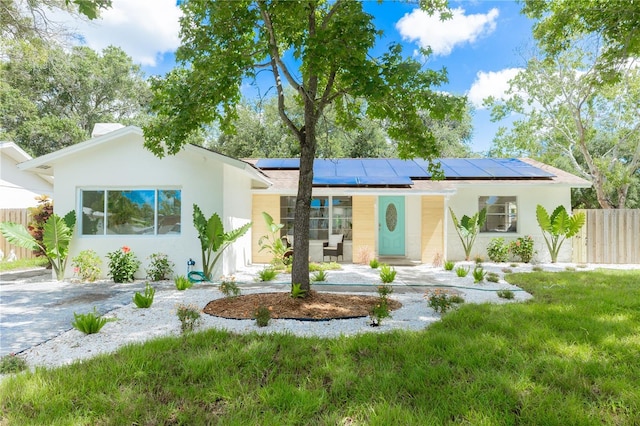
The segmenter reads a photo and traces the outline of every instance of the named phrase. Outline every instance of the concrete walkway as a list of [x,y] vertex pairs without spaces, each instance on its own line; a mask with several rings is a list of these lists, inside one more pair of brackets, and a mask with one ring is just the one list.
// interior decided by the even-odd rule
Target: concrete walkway
[[[75,313],[88,313],[95,308],[100,315],[131,303],[134,293],[144,291],[145,282],[141,280],[132,283],[118,284],[106,280],[93,283],[58,282],[51,279],[50,271],[41,270],[24,272],[0,274],[0,356],[12,353],[18,353],[33,346],[53,338],[70,329]],[[414,294],[420,299],[426,288],[439,287],[454,287],[462,289],[477,301],[495,301],[497,297],[495,291],[506,288],[521,292],[515,296],[523,300],[530,296],[503,281],[496,283],[473,284],[472,278],[457,278],[454,273],[423,265],[396,267],[397,277],[393,285],[395,294]],[[340,271],[327,271],[328,281],[323,283],[312,283],[312,287],[319,291],[342,292],[375,293],[380,282],[379,271],[363,265],[344,264]],[[280,274],[273,283],[256,282],[257,273],[265,266],[253,265],[234,275],[241,289],[262,289],[266,291],[287,291],[290,287],[290,274]],[[152,283],[158,292],[176,290],[172,280]],[[214,288],[216,283],[197,283],[194,288]],[[486,267],[487,270],[501,271],[501,267]],[[203,305],[210,300],[203,300]]]

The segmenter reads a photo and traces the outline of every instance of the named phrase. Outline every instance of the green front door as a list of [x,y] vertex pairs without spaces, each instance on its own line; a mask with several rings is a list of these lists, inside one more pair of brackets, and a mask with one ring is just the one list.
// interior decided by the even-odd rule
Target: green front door
[[379,196],[379,256],[405,256],[405,200],[403,196]]

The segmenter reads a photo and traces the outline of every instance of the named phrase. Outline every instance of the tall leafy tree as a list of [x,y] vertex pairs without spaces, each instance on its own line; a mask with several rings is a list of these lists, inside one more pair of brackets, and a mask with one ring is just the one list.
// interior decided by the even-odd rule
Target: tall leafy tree
[[615,83],[604,85],[595,76],[598,72],[599,56],[597,48],[590,49],[578,45],[551,60],[530,59],[526,69],[510,81],[510,99],[506,101],[489,99],[493,118],[497,120],[517,112],[520,118],[516,120],[510,130],[501,128],[496,138],[494,153],[524,153],[577,174],[592,182],[597,202],[601,208],[623,208],[637,205],[637,200],[629,198],[629,194],[636,196],[640,178],[640,68],[626,68],[620,71],[621,78]]
[[75,47],[68,52],[55,45],[44,48],[23,41],[15,43],[7,52],[8,61],[0,63],[0,135],[6,139],[11,139],[35,156],[42,155],[88,138],[96,122],[120,122],[124,124],[141,124],[147,115],[146,109],[150,98],[150,90],[139,68],[125,52],[115,47],[107,47],[100,54],[87,47]]
[[537,20],[533,30],[534,37],[539,41],[541,47],[552,56],[571,50],[575,39],[595,35],[601,37],[603,41],[603,55],[598,67],[608,72],[616,71],[616,66],[630,58],[640,58],[640,5],[635,0],[524,0],[523,12],[528,16]]
[[[417,156],[431,159],[438,155],[438,146],[433,135],[425,125],[421,113],[435,119],[456,118],[465,102],[433,88],[447,81],[445,72],[424,69],[422,64],[404,56],[400,45],[393,45],[382,56],[374,57],[372,52],[379,32],[373,24],[373,17],[364,11],[362,2],[342,0],[274,1],[233,1],[189,0],[183,4],[184,15],[181,21],[182,44],[177,53],[177,59],[183,66],[151,84],[155,94],[152,106],[159,118],[144,128],[148,149],[160,156],[177,152],[187,137],[200,129],[203,124],[220,119],[223,130],[229,127],[237,115],[236,105],[241,100],[240,87],[244,78],[255,78],[257,71],[268,69],[273,75],[278,102],[278,116],[298,142],[300,149],[299,185],[296,200],[294,233],[297,245],[292,270],[292,283],[301,284],[301,289],[309,289],[309,219],[313,174],[313,161],[316,156],[318,124],[329,105],[333,104],[340,122],[353,124],[362,114],[385,122],[388,136],[397,143],[398,154],[404,158]],[[420,2],[432,12],[444,6],[444,0]],[[292,116],[294,103],[303,104],[301,120]],[[293,98],[285,92],[286,84],[293,89]]]

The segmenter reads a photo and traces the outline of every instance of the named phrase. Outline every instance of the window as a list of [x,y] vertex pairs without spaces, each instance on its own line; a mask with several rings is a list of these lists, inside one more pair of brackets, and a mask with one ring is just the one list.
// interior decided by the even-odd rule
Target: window
[[517,205],[515,196],[483,196],[479,198],[479,211],[486,207],[486,221],[484,226],[480,232],[517,232]]
[[143,190],[82,190],[80,195],[82,210],[82,216],[81,223],[82,235],[150,235],[179,234],[181,230],[181,190],[145,189]]
[[[351,197],[345,196],[326,196],[322,197],[314,197],[311,202],[310,223],[310,240],[327,240],[329,235],[343,233],[345,240],[351,240],[352,208],[352,201]],[[282,235],[292,235],[294,226],[295,214],[295,203],[296,197],[292,196],[281,196],[281,222],[284,226],[281,232]]]

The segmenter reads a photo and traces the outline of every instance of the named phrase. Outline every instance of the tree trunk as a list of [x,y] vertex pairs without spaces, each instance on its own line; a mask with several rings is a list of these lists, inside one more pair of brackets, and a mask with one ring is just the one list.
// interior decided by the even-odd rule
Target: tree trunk
[[316,137],[315,130],[317,122],[317,115],[313,100],[305,98],[305,126],[300,136],[300,145],[301,149],[300,156],[299,177],[298,190],[295,208],[294,239],[294,256],[292,268],[292,284],[301,284],[301,289],[310,290],[309,265],[309,233],[310,205],[312,196],[313,168],[316,152]]

